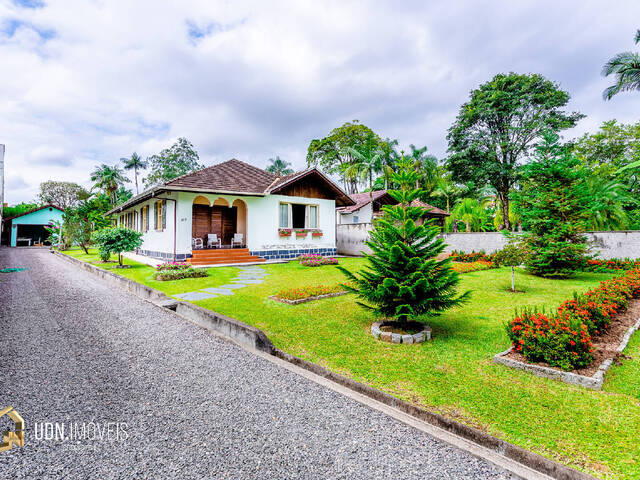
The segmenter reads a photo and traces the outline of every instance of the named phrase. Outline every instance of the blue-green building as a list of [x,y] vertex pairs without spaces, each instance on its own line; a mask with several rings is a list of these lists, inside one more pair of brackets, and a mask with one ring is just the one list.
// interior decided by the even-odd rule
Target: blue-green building
[[9,245],[13,247],[18,246],[31,246],[43,244],[47,241],[49,235],[44,227],[52,222],[57,221],[62,222],[63,214],[63,210],[57,206],[49,204],[16,216],[3,219],[3,231],[7,233],[8,240]]

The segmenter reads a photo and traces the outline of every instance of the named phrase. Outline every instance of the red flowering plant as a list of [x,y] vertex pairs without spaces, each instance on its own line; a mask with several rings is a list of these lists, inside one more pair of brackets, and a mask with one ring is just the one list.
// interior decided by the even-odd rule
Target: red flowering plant
[[325,265],[337,265],[339,261],[335,258],[331,257],[325,257],[320,254],[301,254],[298,258],[300,264],[305,266],[312,267],[320,266]]
[[631,270],[640,268],[640,259],[631,260],[627,258],[623,259],[615,258],[606,260],[600,259],[592,259],[588,260],[584,268],[585,271],[600,272],[604,272],[624,270]]
[[598,286],[582,295],[574,294],[574,298],[563,303],[555,315],[548,315],[523,311],[507,324],[507,331],[515,351],[521,353],[530,361],[544,361],[551,365],[568,370],[586,366],[591,362],[593,350],[592,336],[603,334],[610,326],[615,317],[627,308],[629,300],[633,298],[640,298],[640,268],[626,272],[623,276],[601,282]]
[[292,232],[292,230],[291,229],[281,228],[279,230],[279,236],[282,237],[287,237],[291,236]]
[[461,251],[454,251],[450,255],[451,260],[455,262],[466,262],[470,263],[479,261],[492,262],[494,261],[495,254],[487,254],[483,251],[477,252],[473,251],[470,253],[465,253]]

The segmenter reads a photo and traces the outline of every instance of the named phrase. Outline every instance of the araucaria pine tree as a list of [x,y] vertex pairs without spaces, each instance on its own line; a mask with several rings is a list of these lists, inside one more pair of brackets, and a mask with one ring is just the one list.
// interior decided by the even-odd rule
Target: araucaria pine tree
[[383,207],[383,216],[376,220],[367,243],[373,253],[364,255],[368,264],[359,272],[353,273],[339,266],[351,282],[346,288],[358,295],[362,301],[358,303],[380,315],[403,324],[418,320],[420,315],[439,312],[460,304],[468,297],[469,292],[457,295],[458,274],[451,269],[450,259],[436,260],[437,255],[443,252],[445,245],[443,240],[439,238],[440,228],[430,221],[420,224],[425,212],[423,207],[411,205],[412,201],[418,199],[420,191],[415,189],[418,174],[403,157],[390,180],[392,184],[400,185],[400,190],[389,190],[389,194],[398,201],[397,205]]
[[584,234],[585,204],[583,185],[584,172],[580,167],[580,162],[569,150],[566,146],[560,145],[558,135],[554,133],[547,133],[537,148],[535,159],[524,167],[522,175],[522,188],[516,195],[516,201],[522,217],[523,225],[527,233],[524,237],[524,243],[528,252],[526,257],[525,264],[528,270],[535,275],[546,277],[568,277],[583,266],[588,258],[587,238]]

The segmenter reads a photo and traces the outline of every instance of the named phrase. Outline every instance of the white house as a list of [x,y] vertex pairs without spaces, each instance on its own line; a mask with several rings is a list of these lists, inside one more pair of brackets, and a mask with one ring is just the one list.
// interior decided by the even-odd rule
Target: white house
[[[329,179],[315,168],[280,177],[236,159],[222,163],[182,176],[144,192],[108,212],[116,215],[118,224],[143,232],[143,244],[137,253],[158,259],[183,261],[188,259],[192,264],[233,263],[272,259],[286,259],[295,258],[302,253],[336,254],[335,219],[335,207],[353,205],[354,201]],[[219,242],[207,245],[210,234],[215,234]],[[242,242],[231,247],[234,238]]]

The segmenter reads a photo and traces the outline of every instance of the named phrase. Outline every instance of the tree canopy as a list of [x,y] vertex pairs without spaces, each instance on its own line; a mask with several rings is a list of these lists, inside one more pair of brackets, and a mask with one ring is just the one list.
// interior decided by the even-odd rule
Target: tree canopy
[[[640,90],[640,53],[627,51],[617,54],[606,63],[603,68],[602,73],[605,76],[613,75],[615,78],[615,83],[604,90],[603,97],[605,100],[609,100],[619,93],[626,91],[636,91]],[[637,30],[634,39],[636,44],[640,43],[640,30]]]
[[471,181],[479,187],[490,185],[495,191],[502,207],[502,223],[505,228],[510,228],[509,212],[510,192],[518,178],[518,167],[530,153],[543,131],[560,131],[574,126],[584,116],[576,112],[568,113],[562,110],[571,97],[556,84],[537,74],[509,74],[497,74],[493,79],[472,91],[470,100],[461,107],[457,117],[447,136],[450,155],[446,161],[454,181],[465,183]]
[[358,191],[358,178],[347,179],[345,172],[350,164],[358,163],[358,159],[353,154],[353,150],[360,152],[367,148],[371,148],[369,144],[373,141],[377,147],[390,156],[390,146],[368,127],[354,120],[334,129],[325,137],[321,139],[315,139],[310,142],[307,153],[307,166],[317,166],[325,173],[332,175],[336,174],[341,176],[347,193],[354,193]]
[[53,204],[58,206],[64,210],[75,207],[82,201],[87,199],[90,195],[88,191],[76,183],[63,181],[56,181],[50,180],[40,184],[40,190],[38,196],[38,201],[43,204]]
[[181,137],[170,147],[162,150],[161,152],[152,156],[147,159],[150,173],[145,179],[144,183],[147,188],[163,183],[167,182],[180,176],[189,173],[202,169],[203,165],[199,164],[199,156],[194,147],[186,138]]
[[268,160],[270,164],[267,166],[266,171],[274,174],[278,176],[283,176],[288,175],[294,173],[294,171],[291,167],[291,163],[283,160],[278,156],[275,157]]

